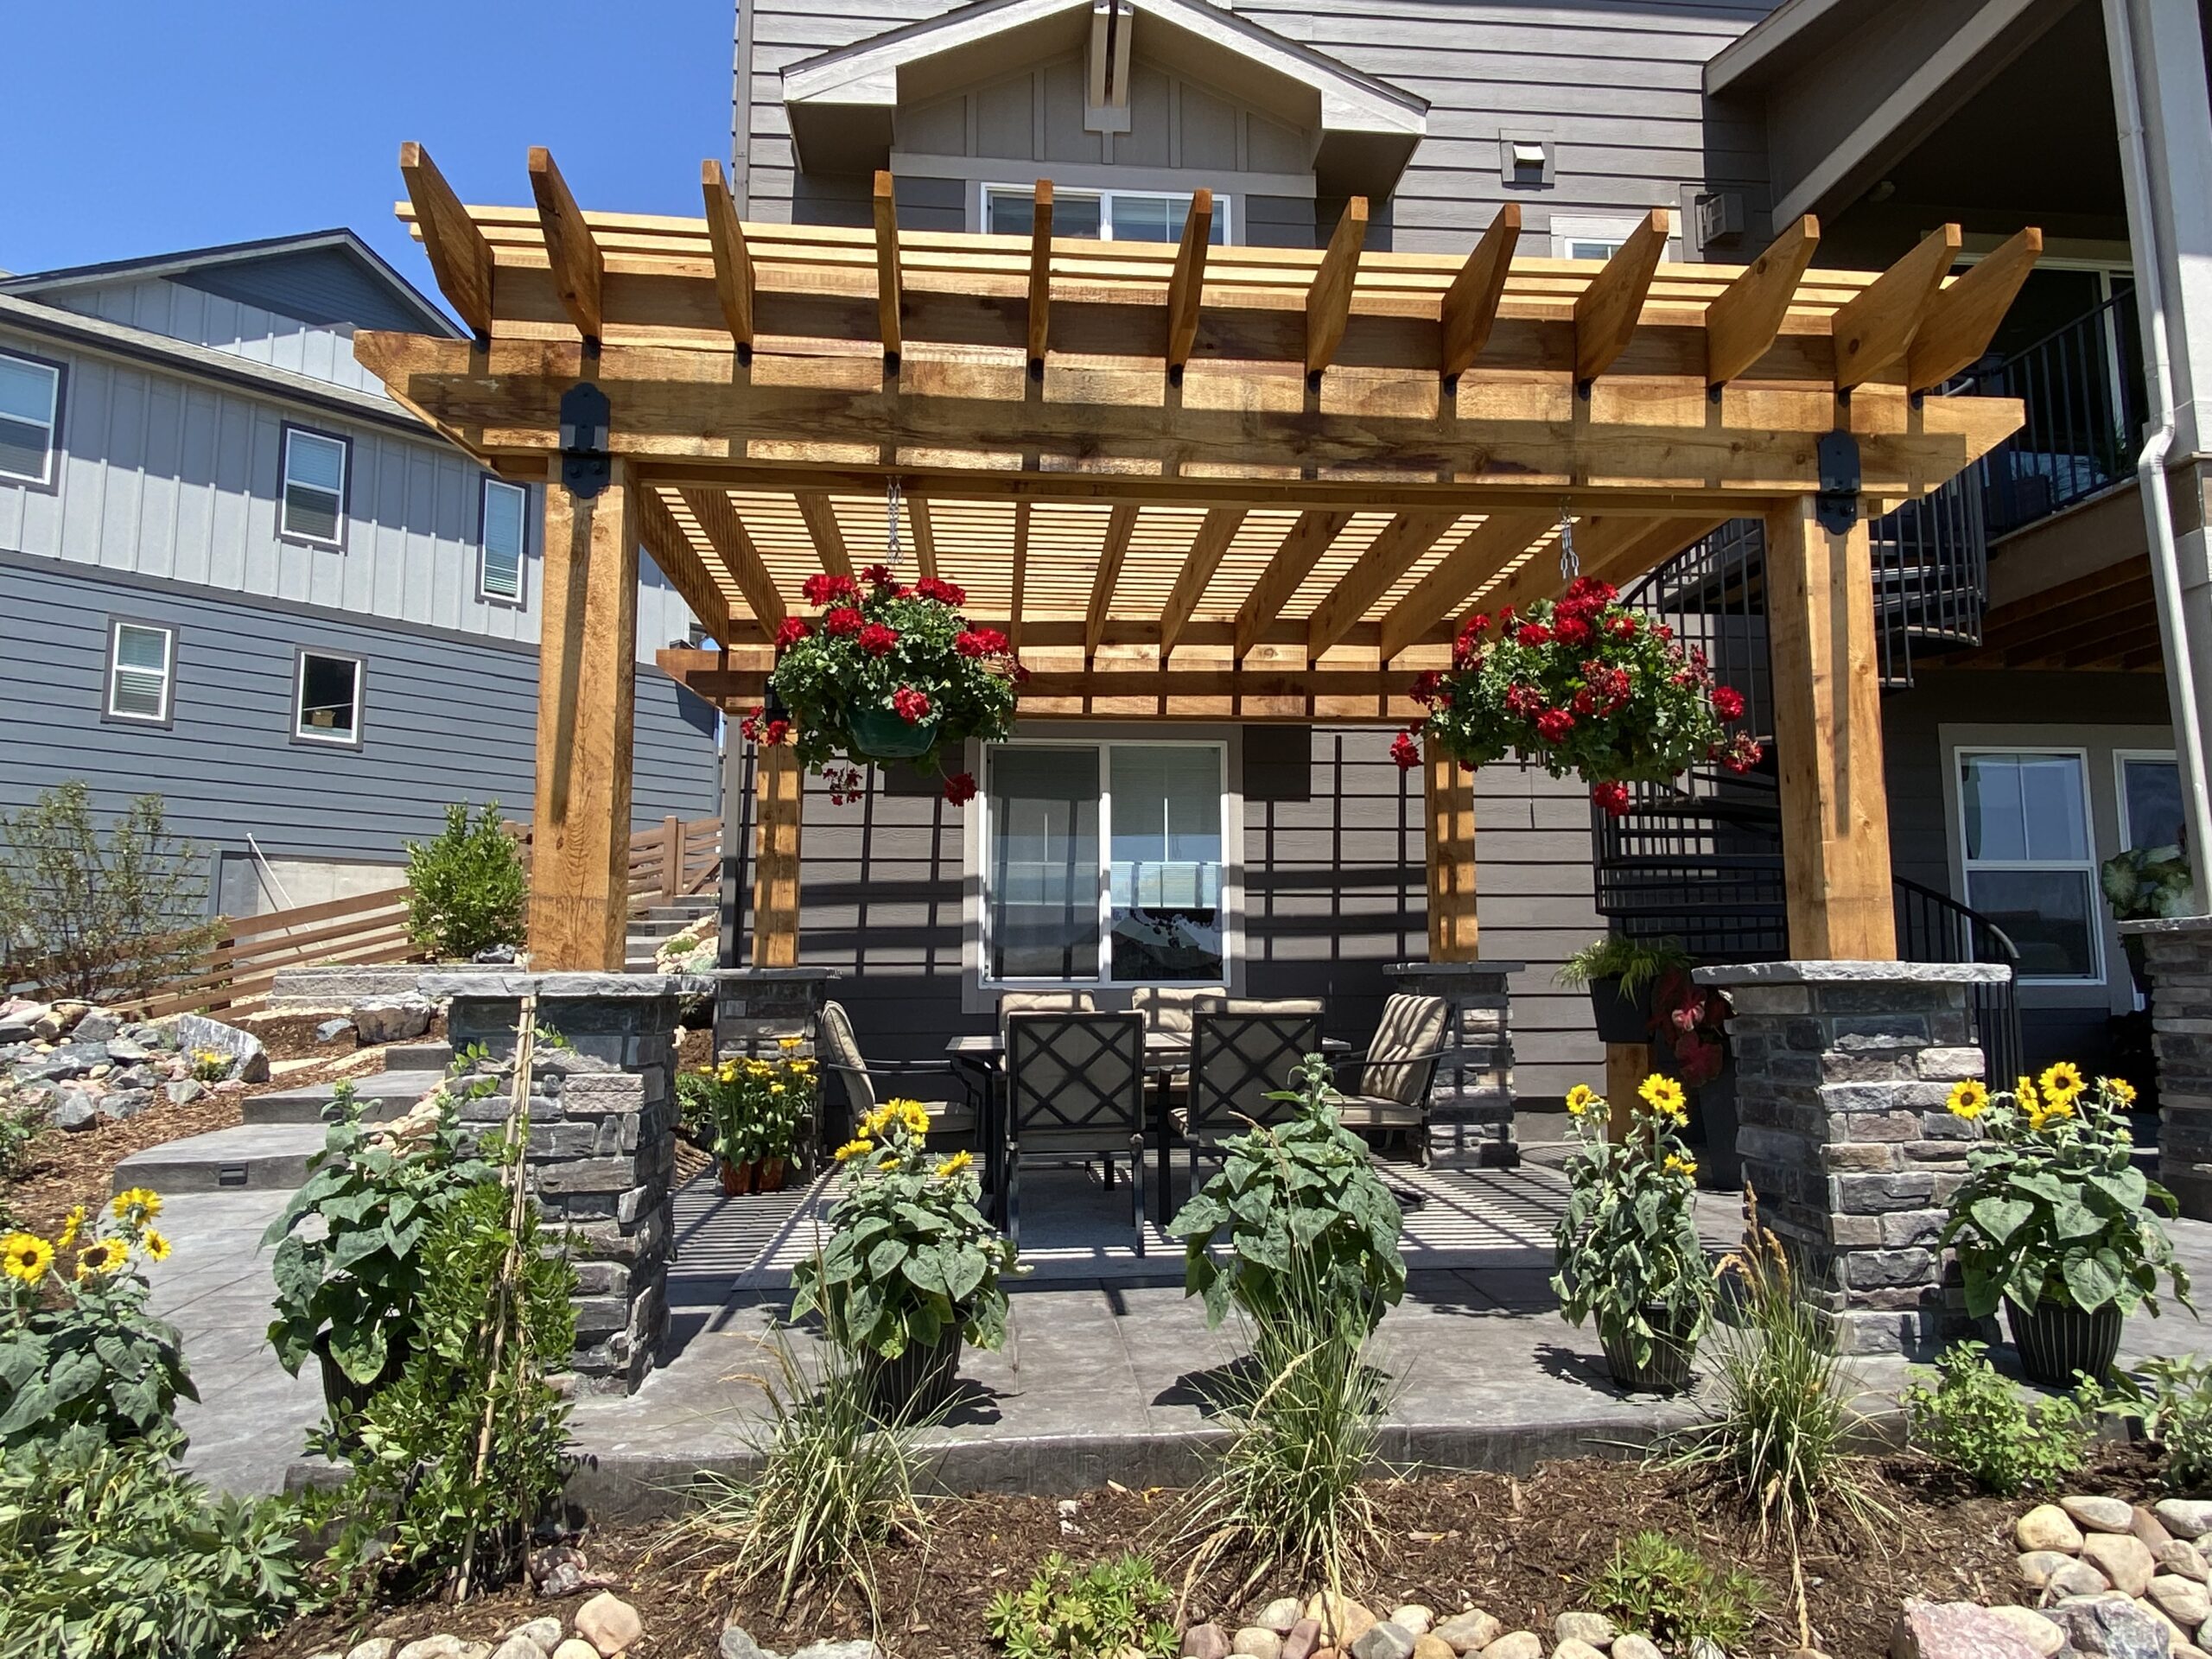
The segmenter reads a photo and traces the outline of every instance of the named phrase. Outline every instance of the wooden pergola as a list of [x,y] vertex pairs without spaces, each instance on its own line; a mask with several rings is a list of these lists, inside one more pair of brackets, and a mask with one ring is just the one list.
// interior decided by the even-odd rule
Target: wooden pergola
[[[530,152],[531,207],[463,207],[418,145],[401,150],[407,219],[473,340],[364,332],[355,353],[402,403],[503,476],[547,480],[532,952],[543,966],[619,968],[628,830],[637,549],[645,548],[718,647],[659,653],[671,675],[726,709],[757,703],[773,662],[772,632],[815,570],[846,573],[883,556],[893,523],[908,569],[961,583],[971,617],[1004,628],[1032,671],[1021,707],[1031,716],[1404,722],[1414,674],[1443,663],[1462,615],[1550,595],[1579,570],[1624,583],[1733,517],[1764,518],[1793,950],[1802,957],[1894,955],[1866,518],[1942,484],[2020,425],[2017,400],[1923,396],[1980,357],[2041,246],[2031,230],[1954,279],[1960,232],[1946,225],[1884,273],[1814,270],[1818,226],[1801,219],[1748,267],[1662,264],[1669,215],[1656,210],[1603,263],[1517,256],[1518,208],[1507,207],[1465,257],[1367,251],[1367,204],[1355,199],[1322,251],[1211,245],[1211,195],[1197,192],[1179,245],[1054,238],[1052,185],[1039,181],[1030,238],[900,230],[888,175],[878,175],[869,230],[740,223],[717,162],[704,163],[701,219],[582,213],[545,150]],[[797,959],[799,782],[786,749],[761,756],[755,961]],[[1440,960],[1475,956],[1473,815],[1465,780],[1442,763],[1429,767],[1431,949]]]

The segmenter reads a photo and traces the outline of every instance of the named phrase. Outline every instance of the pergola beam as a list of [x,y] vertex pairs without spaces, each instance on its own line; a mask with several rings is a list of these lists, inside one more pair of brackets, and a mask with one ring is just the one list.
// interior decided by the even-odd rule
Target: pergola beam
[[894,365],[903,351],[902,302],[904,288],[893,175],[880,169],[874,174],[872,200],[876,264],[878,327],[887,366]]
[[489,337],[493,325],[494,258],[487,241],[428,154],[418,143],[410,141],[400,146],[399,168],[422,232],[425,252],[439,288],[462,321],[480,339]]
[[1203,296],[1204,276],[1210,241],[1213,207],[1211,191],[1202,187],[1194,192],[1180,239],[1168,291],[1166,359],[1171,375],[1179,375],[1193,349]]
[[[1622,586],[1719,527],[1731,514],[1669,520],[1599,517],[1576,523],[1572,533],[1580,575]],[[1548,547],[1535,552],[1497,586],[1479,595],[1478,608],[1494,614],[1509,607],[1517,611],[1561,591],[1570,580],[1558,567],[1564,549]]]
[[1440,317],[1442,331],[1441,375],[1447,381],[1453,381],[1475,362],[1490,338],[1511,269],[1512,257],[1521,232],[1522,214],[1519,203],[1506,203],[1500,209],[1454,279],[1441,304]]
[[594,236],[546,148],[536,145],[528,151],[528,169],[556,294],[562,308],[588,346],[595,346],[605,332],[602,298],[604,261]]
[[1348,323],[1369,215],[1368,200],[1361,195],[1349,199],[1307,292],[1306,302],[1306,367],[1309,377],[1319,375],[1333,359]]
[[1575,377],[1579,387],[1586,387],[1618,359],[1633,336],[1669,233],[1669,216],[1666,209],[1652,209],[1605,263],[1574,303]]
[[1900,365],[1963,245],[1960,226],[1951,222],[1938,227],[1856,296],[1837,310],[1832,324],[1835,358],[1834,384],[1840,391],[1850,391]]
[[734,641],[734,615],[728,599],[656,490],[641,486],[636,490],[636,511],[640,543],[711,638],[725,646]]
[[1816,219],[1807,214],[1794,222],[1707,308],[1707,384],[1716,389],[1733,380],[1758,362],[1774,346],[1802,280],[1817,249],[1820,233]]
[[823,571],[832,575],[851,576],[855,571],[833,505],[827,493],[816,491],[800,491],[794,497]]
[[1136,522],[1138,508],[1122,504],[1110,512],[1085,619],[1084,645],[1086,655],[1095,655],[1102,644],[1111,610],[1112,599]]
[[727,493],[718,489],[694,487],[681,491],[682,498],[701,532],[737,584],[748,606],[765,629],[772,635],[787,615],[787,605],[766,569],[741,517],[731,505]]
[[1550,530],[1553,521],[1546,515],[1501,513],[1488,518],[1447,553],[1382,620],[1377,651],[1385,664],[1427,637],[1440,620],[1452,615],[1471,593]]
[[1935,389],[1980,359],[2043,251],[2040,230],[2024,228],[1935,295],[1913,336],[1908,353],[1906,386],[1914,393]]
[[1240,510],[1217,509],[1208,513],[1195,535],[1161,616],[1160,659],[1165,664],[1174,649],[1175,644],[1205,594],[1245,516]]
[[1287,605],[1353,515],[1348,512],[1316,509],[1301,512],[1241,605],[1235,620],[1234,652],[1240,663],[1248,656],[1259,639]]
[[711,245],[717,302],[732,337],[742,352],[749,352],[754,343],[754,271],[750,254],[721,162],[709,157],[702,164],[702,188],[709,238]]
[[918,575],[925,579],[937,579],[939,574],[932,520],[928,499],[909,494],[903,497],[908,515]]
[[1009,597],[1006,631],[1010,649],[1018,652],[1021,645],[1023,607],[1027,582],[1033,503],[1020,500],[1015,504],[1014,530],[1009,579]]
[[1398,514],[1387,524],[1316,607],[1309,622],[1306,653],[1309,663],[1319,659],[1457,521],[1459,514],[1450,513],[1409,512]]

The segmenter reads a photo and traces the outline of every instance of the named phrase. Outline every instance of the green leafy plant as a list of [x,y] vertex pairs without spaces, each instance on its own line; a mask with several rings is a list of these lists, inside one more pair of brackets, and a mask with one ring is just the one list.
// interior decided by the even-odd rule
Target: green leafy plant
[[1969,1314],[1984,1318],[2006,1300],[2025,1312],[2047,1300],[2089,1312],[2111,1305],[2126,1313],[2142,1303],[2156,1316],[2160,1274],[2168,1278],[2177,1300],[2191,1307],[2188,1277],[2154,1211],[2178,1212],[2173,1196],[2149,1179],[2132,1162],[2132,1136],[2122,1115],[2135,1093],[2122,1079],[2100,1078],[2091,1089],[2071,1062],[2058,1062],[2036,1079],[2022,1077],[2012,1091],[1993,1095],[1978,1081],[1961,1082],[1952,1090],[1948,1109],[1979,1131],[1964,1180],[1953,1194],[1939,1243],[1958,1254]]
[[894,1537],[919,1541],[925,1522],[917,1495],[927,1463],[918,1438],[931,1419],[903,1416],[879,1424],[867,1369],[832,1328],[831,1339],[818,1345],[817,1372],[810,1377],[781,1328],[765,1344],[766,1369],[750,1377],[766,1395],[766,1413],[749,1418],[744,1436],[759,1473],[741,1478],[702,1471],[696,1507],[680,1524],[688,1537],[732,1553],[727,1566],[709,1575],[709,1586],[726,1575],[742,1586],[772,1582],[779,1615],[800,1587],[817,1582],[851,1582],[874,1605],[875,1552]]
[[161,795],[142,794],[100,829],[86,782],[70,779],[11,815],[0,815],[0,983],[32,982],[48,992],[98,1002],[124,1000],[191,971],[223,931],[223,920],[207,917],[207,867],[200,849],[169,831]]
[[525,936],[528,880],[518,847],[500,820],[497,801],[486,801],[472,821],[465,802],[448,805],[444,829],[428,842],[406,842],[410,938],[443,960],[464,960],[492,947],[520,945]]
[[[825,609],[818,622],[788,617],[776,636],[782,652],[769,684],[784,713],[758,708],[739,722],[743,736],[772,747],[789,741],[806,769],[827,776],[834,804],[861,789],[859,764],[910,761],[923,772],[942,772],[944,757],[960,755],[968,740],[997,741],[1011,733],[1020,669],[1004,632],[971,626],[960,613],[965,594],[954,584],[925,576],[907,587],[880,563],[865,569],[860,578],[817,574],[804,583],[804,598]],[[945,798],[963,802],[975,794],[975,779],[964,771],[947,779]],[[841,753],[849,764],[839,769],[830,763]]]
[[1566,1098],[1574,1145],[1567,1165],[1570,1198],[1555,1229],[1554,1288],[1571,1324],[1593,1319],[1607,1348],[1627,1353],[1639,1369],[1650,1364],[1657,1339],[1694,1345],[1709,1326],[1714,1281],[1697,1233],[1694,1204],[1696,1163],[1680,1135],[1688,1112],[1681,1084],[1656,1073],[1645,1079],[1621,1141],[1609,1139],[1609,1103],[1586,1085],[1577,1085]]
[[715,1154],[733,1166],[790,1158],[801,1140],[801,1128],[813,1118],[818,1086],[816,1062],[792,1053],[801,1039],[783,1040],[783,1052],[775,1059],[729,1058],[701,1067],[680,1080],[679,1092],[688,1095],[693,1109],[702,1116]]
[[1688,969],[1692,960],[1679,941],[1671,938],[1640,939],[1619,934],[1609,934],[1579,949],[1562,963],[1555,974],[1556,983],[1572,988],[1585,987],[1594,981],[1618,980],[1623,997],[1632,997],[1669,968]]
[[956,1336],[983,1350],[1001,1346],[1007,1331],[1007,1298],[1001,1277],[1019,1271],[1015,1247],[982,1214],[980,1185],[966,1151],[939,1159],[926,1151],[927,1113],[917,1101],[893,1099],[863,1119],[857,1135],[836,1154],[842,1170],[842,1191],[828,1217],[832,1236],[823,1251],[796,1267],[791,1318],[821,1310],[839,1341],[893,1360],[911,1348],[930,1349]]
[[1610,1560],[1586,1580],[1587,1605],[1611,1618],[1621,1630],[1643,1634],[1669,1652],[1688,1655],[1707,1643],[1727,1653],[1744,1650],[1766,1592],[1757,1577],[1742,1568],[1716,1566],[1694,1548],[1653,1529],[1616,1543]]
[[2115,1375],[2104,1408],[2140,1419],[2145,1436],[2163,1452],[2162,1481],[2177,1492],[2196,1492],[2212,1484],[2212,1362],[2195,1354],[2148,1358],[2129,1371]]
[[1618,603],[1614,588],[1600,580],[1581,576],[1557,600],[1535,601],[1525,613],[1475,614],[1455,640],[1450,670],[1425,673],[1411,693],[1429,712],[1392,746],[1402,767],[1420,764],[1419,736],[1456,760],[1478,768],[1515,752],[1559,778],[1579,772],[1599,807],[1615,817],[1628,810],[1628,781],[1668,782],[1700,761],[1716,761],[1732,771],[1747,771],[1761,760],[1762,747],[1747,734],[1727,734],[1723,724],[1744,715],[1745,701],[1732,688],[1717,683],[1702,653],[1675,640],[1668,627]]
[[[0,1242],[6,1301],[0,1308],[0,1448],[10,1452],[81,1427],[107,1440],[149,1440],[165,1447],[175,1438],[174,1408],[178,1397],[197,1401],[175,1328],[150,1314],[143,1262],[167,1260],[171,1246],[152,1224],[162,1207],[157,1194],[134,1187],[115,1197],[108,1216],[88,1217],[81,1207],[73,1211],[54,1240],[18,1230]],[[64,1278],[56,1264],[73,1255],[73,1270]]]
[[1129,1554],[1078,1571],[1063,1553],[1050,1553],[1020,1591],[1001,1590],[995,1595],[985,1615],[988,1632],[1012,1659],[1110,1659],[1134,1653],[1152,1659],[1168,1659],[1179,1650],[1173,1624],[1160,1615],[1173,1605],[1173,1593],[1147,1558]]
[[29,1166],[31,1150],[48,1123],[49,1113],[44,1093],[21,1090],[10,1081],[0,1078],[0,1229],[10,1225],[10,1213],[8,1187],[22,1178]]
[[223,1081],[231,1076],[235,1067],[235,1057],[219,1049],[209,1048],[194,1051],[187,1057],[191,1077],[196,1081],[205,1084]]
[[2194,901],[2190,866],[2178,845],[2127,849],[2106,861],[2100,866],[2101,887],[2115,920],[2163,918],[2192,914]]
[[1280,1126],[1260,1126],[1223,1142],[1224,1164],[1173,1218],[1166,1232],[1185,1243],[1185,1294],[1204,1296],[1210,1325],[1218,1325],[1234,1303],[1263,1326],[1317,1306],[1352,1319],[1370,1332],[1403,1295],[1407,1270],[1398,1246],[1404,1219],[1397,1201],[1373,1168],[1367,1144],[1339,1122],[1328,1062],[1322,1056],[1308,1056],[1294,1072],[1294,1088],[1268,1097],[1295,1105],[1295,1115]]
[[470,1153],[468,1135],[458,1122],[458,1098],[478,1096],[495,1086],[488,1081],[435,1093],[390,1123],[366,1123],[350,1084],[340,1084],[330,1112],[333,1120],[307,1179],[263,1235],[263,1246],[275,1246],[272,1269],[277,1294],[268,1337],[282,1365],[295,1376],[312,1353],[324,1351],[346,1379],[365,1389],[383,1381],[416,1346],[422,1307],[429,1288],[425,1243],[435,1226],[477,1185],[491,1178],[491,1166]]
[[1904,1395],[1912,1441],[1936,1460],[1965,1474],[1984,1491],[2010,1497],[2029,1488],[2054,1489],[2082,1465],[2094,1417],[2073,1399],[2056,1399],[2031,1409],[2011,1381],[1989,1363],[1985,1344],[1968,1340],[1956,1344],[1938,1357],[1933,1389],[1923,1376],[1910,1381]]
[[308,1597],[295,1513],[281,1500],[213,1497],[153,1439],[112,1444],[88,1427],[79,1427],[0,1454],[0,1652],[60,1659],[224,1659],[253,1637],[276,1628]]

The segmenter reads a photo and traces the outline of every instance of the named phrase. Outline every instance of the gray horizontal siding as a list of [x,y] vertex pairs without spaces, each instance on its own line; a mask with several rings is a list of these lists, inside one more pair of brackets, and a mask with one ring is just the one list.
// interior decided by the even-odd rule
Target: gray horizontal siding
[[[508,814],[527,821],[532,806],[537,664],[536,651],[421,631],[382,627],[338,613],[276,608],[168,585],[123,585],[43,561],[0,560],[11,608],[11,626],[0,640],[0,810],[12,810],[67,779],[86,779],[104,811],[149,790],[164,796],[174,826],[212,851],[241,851],[250,833],[270,856],[372,861],[397,858],[403,840],[435,832],[448,802],[498,800]],[[638,678],[633,815],[641,826],[672,813],[689,818],[712,816],[719,801],[714,715],[655,669],[640,667]],[[102,719],[109,616],[159,622],[176,629],[174,721],[167,729]],[[291,740],[294,654],[301,645],[358,656],[365,659],[364,741],[357,751]]]

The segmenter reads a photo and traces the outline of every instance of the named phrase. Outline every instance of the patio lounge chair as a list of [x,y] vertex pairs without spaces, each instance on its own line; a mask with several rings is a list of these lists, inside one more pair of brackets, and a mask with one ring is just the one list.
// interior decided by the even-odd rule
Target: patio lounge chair
[[1176,1128],[1188,1147],[1191,1185],[1197,1189],[1200,1156],[1218,1157],[1221,1141],[1257,1123],[1280,1122],[1291,1114],[1288,1105],[1267,1096],[1290,1088],[1293,1071],[1300,1060],[1322,1048],[1322,1004],[1319,1000],[1273,1001],[1236,1001],[1221,1009],[1200,1008],[1194,1017],[1187,1107]]
[[1113,1159],[1126,1153],[1131,1160],[1135,1247],[1140,1257],[1145,1253],[1143,1195],[1145,1033],[1141,1014],[1071,1013],[1014,1013],[1007,1020],[1006,1139],[1003,1154],[1006,1221],[1009,1236],[1020,1244],[1020,1173],[1024,1161],[1066,1162],[1103,1159],[1110,1190]]
[[[820,1019],[821,1057],[825,1068],[842,1085],[848,1113],[840,1139],[879,1104],[879,1084],[885,1097],[900,1093],[904,1078],[951,1075],[949,1063],[939,1059],[870,1064],[861,1056],[849,1013],[838,1003],[831,1000],[823,1003]],[[976,1115],[966,1101],[925,1101],[931,1121],[929,1140],[933,1144],[975,1140]],[[817,1113],[817,1124],[827,1127],[828,1112]],[[824,1134],[823,1150],[830,1143]]]
[[1452,1051],[1447,1041],[1450,1007],[1445,998],[1397,992],[1388,998],[1367,1056],[1340,1061],[1338,1070],[1359,1069],[1356,1079],[1338,1084],[1343,1096],[1339,1120],[1354,1130],[1410,1128],[1415,1132],[1414,1163],[1424,1168],[1429,1161],[1430,1089],[1439,1061]]

